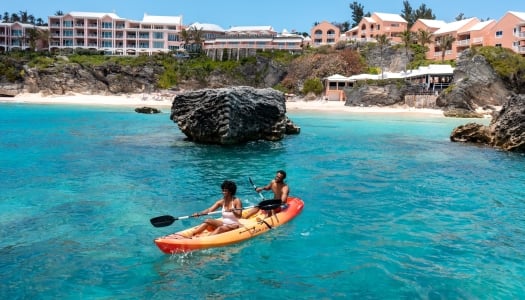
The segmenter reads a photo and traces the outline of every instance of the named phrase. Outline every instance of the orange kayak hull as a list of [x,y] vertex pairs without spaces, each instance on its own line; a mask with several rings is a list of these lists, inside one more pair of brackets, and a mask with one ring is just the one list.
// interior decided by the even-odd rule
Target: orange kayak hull
[[219,234],[209,236],[207,230],[202,233],[191,238],[184,238],[197,226],[180,231],[172,235],[157,238],[153,241],[161,251],[167,254],[181,253],[210,248],[221,247],[238,243],[252,238],[268,231],[272,228],[278,227],[290,221],[300,214],[304,206],[304,202],[300,199],[296,197],[288,197],[286,206],[282,208],[277,212],[273,212],[268,215],[265,212],[261,211],[247,219],[240,219],[241,226],[239,228]]

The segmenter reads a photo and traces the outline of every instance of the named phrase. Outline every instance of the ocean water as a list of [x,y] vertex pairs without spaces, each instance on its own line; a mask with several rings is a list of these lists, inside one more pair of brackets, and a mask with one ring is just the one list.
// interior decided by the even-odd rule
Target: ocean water
[[[298,299],[505,299],[521,297],[525,291],[525,156],[477,146],[452,143],[448,139],[453,128],[472,120],[385,114],[335,113],[298,111],[287,114],[302,130],[301,134],[287,137],[279,142],[254,142],[239,146],[197,145],[187,141],[166,112],[156,115],[136,114],[132,108],[15,104],[0,104],[0,299]],[[260,200],[247,179],[251,177],[257,185],[267,184],[278,169],[286,169],[292,194],[305,200],[304,212],[291,222],[254,239],[233,246],[178,255],[164,255],[153,243],[154,238],[198,224],[202,219],[179,220],[169,227],[155,228],[149,222],[150,218],[161,215],[185,216],[207,207],[221,196],[220,184],[226,179],[237,181],[239,196],[245,205],[257,204]]]

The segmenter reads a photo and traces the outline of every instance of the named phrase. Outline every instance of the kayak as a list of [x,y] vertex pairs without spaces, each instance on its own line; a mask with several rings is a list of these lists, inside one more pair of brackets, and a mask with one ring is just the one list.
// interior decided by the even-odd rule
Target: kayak
[[[181,253],[210,248],[221,247],[230,245],[244,241],[264,233],[272,229],[280,226],[290,221],[300,214],[304,206],[304,202],[300,198],[294,197],[288,197],[287,203],[276,209],[267,212],[262,210],[247,219],[243,218],[238,221],[242,224],[239,228],[219,234],[209,235],[210,231],[208,229],[201,233],[190,238],[187,238],[197,226],[190,228],[165,236],[157,238],[154,241],[158,248],[163,252],[167,254]],[[243,214],[248,213],[246,209]]]

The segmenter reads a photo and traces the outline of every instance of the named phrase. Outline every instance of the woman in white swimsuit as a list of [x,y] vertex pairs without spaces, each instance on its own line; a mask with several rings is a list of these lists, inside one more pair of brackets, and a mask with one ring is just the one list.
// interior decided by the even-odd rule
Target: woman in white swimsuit
[[235,182],[226,180],[221,185],[223,197],[207,209],[199,213],[195,213],[194,216],[210,213],[222,206],[222,220],[212,219],[207,219],[198,227],[193,231],[192,236],[200,233],[210,226],[215,229],[209,234],[212,235],[229,231],[238,228],[240,224],[238,220],[242,215],[242,204],[240,199],[234,196],[237,188]]

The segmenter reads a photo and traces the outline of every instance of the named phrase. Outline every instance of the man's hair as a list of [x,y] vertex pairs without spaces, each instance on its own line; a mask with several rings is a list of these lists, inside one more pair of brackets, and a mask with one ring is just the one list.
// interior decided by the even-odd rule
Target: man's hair
[[225,189],[229,191],[233,197],[234,194],[235,195],[237,188],[235,182],[227,180],[225,180],[221,185],[221,189]]
[[282,174],[283,178],[282,177],[283,181],[286,177],[286,172],[283,170],[279,170],[276,172]]

